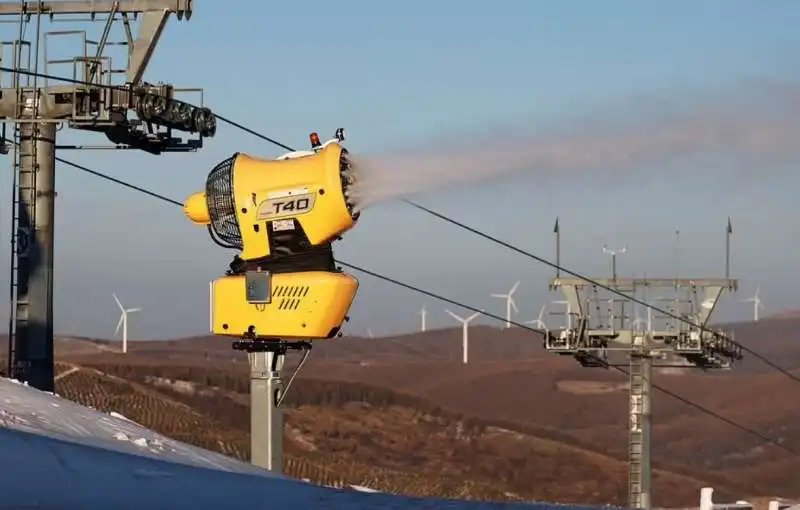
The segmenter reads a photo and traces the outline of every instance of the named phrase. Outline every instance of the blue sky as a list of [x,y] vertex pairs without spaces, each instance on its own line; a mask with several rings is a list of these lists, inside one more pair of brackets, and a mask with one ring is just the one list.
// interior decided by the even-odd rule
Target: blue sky
[[[376,153],[483,126],[518,121],[541,125],[651,93],[726,90],[751,80],[795,80],[800,37],[794,22],[800,12],[799,3],[742,1],[604,2],[510,0],[499,3],[469,1],[341,2],[240,2],[241,10],[230,10],[231,2],[199,2],[190,22],[170,20],[146,77],[187,87],[204,86],[205,103],[217,112],[293,146],[304,146],[309,130],[332,134],[339,125],[347,128],[352,153]],[[734,216],[733,269],[743,288],[721,311],[723,318],[745,317],[750,310],[740,302],[760,283],[768,311],[800,306],[792,281],[798,234],[793,193],[800,181],[790,167],[759,168],[743,175],[701,166],[668,178],[647,169],[599,190],[577,177],[553,181],[531,174],[494,183],[427,194],[420,201],[545,257],[554,254],[550,232],[556,215],[563,226],[563,262],[584,273],[605,275],[609,262],[600,249],[604,243],[629,246],[619,261],[620,272],[670,273],[675,257],[674,230],[681,229],[681,272],[698,276],[722,276],[724,222]],[[214,245],[204,229],[192,225],[176,208],[61,165],[57,169],[56,332],[110,337],[119,316],[110,294],[115,291],[126,305],[145,308],[130,321],[132,338],[159,338],[206,332],[208,325],[207,282],[223,273],[233,254]],[[547,291],[551,270],[398,203],[387,203],[368,210],[358,226],[336,248],[340,258],[502,314],[504,304],[488,297],[522,278],[517,301],[528,320],[545,301],[562,298]],[[200,153],[154,156],[129,152],[63,151],[60,156],[180,199],[203,187],[208,170],[235,151],[275,157],[279,149],[224,124]],[[364,276],[349,327],[355,334],[369,327],[377,334],[416,329],[416,310],[426,300],[432,326],[454,326],[441,304]],[[0,206],[6,219],[10,210],[10,177],[0,182]],[[102,143],[105,137],[64,131],[60,140]],[[490,213],[473,205],[488,199],[498,204]],[[10,221],[3,220],[0,232],[7,241]],[[0,253],[0,262],[7,268],[7,249]],[[88,27],[97,38],[103,25]]]

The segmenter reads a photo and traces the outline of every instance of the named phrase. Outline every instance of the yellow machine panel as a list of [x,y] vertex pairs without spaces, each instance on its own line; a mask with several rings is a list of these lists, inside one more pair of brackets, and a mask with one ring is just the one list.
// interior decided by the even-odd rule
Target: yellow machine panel
[[[223,231],[236,227],[236,243],[242,250],[240,256],[243,260],[255,260],[273,255],[269,239],[297,228],[292,221],[298,222],[307,242],[314,246],[333,240],[354,226],[358,214],[346,196],[348,187],[354,179],[346,150],[337,143],[330,143],[316,153],[278,160],[259,159],[240,152],[219,167],[227,170],[226,165],[232,165],[230,171],[232,202],[224,202],[229,198],[209,197],[207,192],[194,194],[184,203],[184,210],[189,219],[198,224],[214,223],[215,229]],[[225,208],[224,214],[218,213],[221,203]],[[217,211],[216,220],[210,211]]]
[[[238,154],[233,171],[234,190],[236,203],[240,206],[237,211],[243,242],[242,259],[247,260],[270,256],[270,247],[263,242],[266,222],[296,217],[311,245],[318,245],[344,233],[354,225],[354,220],[345,200],[341,173],[344,165],[348,165],[345,154],[343,162],[343,147],[333,142],[315,154],[284,160],[268,160],[255,158],[245,154]],[[253,225],[261,225],[257,230]]]
[[[238,337],[256,335],[261,338],[302,339],[325,339],[335,336],[345,319],[358,289],[358,280],[349,274],[320,271],[309,271],[296,273],[258,274],[245,274],[226,276],[211,282],[210,298],[211,312],[211,330],[214,334]],[[255,297],[259,292],[253,289],[259,285],[269,285],[263,296]]]

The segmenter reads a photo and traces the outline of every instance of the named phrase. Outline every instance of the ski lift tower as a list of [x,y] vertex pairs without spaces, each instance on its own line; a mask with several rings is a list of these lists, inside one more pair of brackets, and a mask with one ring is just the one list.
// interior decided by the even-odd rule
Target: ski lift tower
[[[204,137],[214,136],[217,120],[208,108],[186,104],[176,98],[182,92],[198,92],[202,106],[202,89],[179,89],[170,84],[146,82],[143,77],[169,16],[188,21],[192,13],[192,0],[59,0],[0,1],[0,23],[13,28],[15,38],[0,42],[0,63],[6,70],[0,72],[0,119],[2,123],[2,152],[13,156],[13,192],[9,338],[9,374],[41,390],[54,391],[53,339],[53,282],[56,150],[135,149],[154,154],[195,151],[202,147]],[[104,134],[109,143],[95,146],[56,145],[57,126]],[[59,23],[79,28],[44,31]],[[196,135],[192,140],[177,138],[179,130]],[[88,33],[95,26],[99,29],[95,36]],[[112,49],[118,50],[112,63]]]
[[[546,328],[545,347],[551,353],[573,357],[584,367],[608,368],[612,366],[625,366],[630,373],[629,413],[629,508],[652,509],[651,488],[651,396],[653,368],[670,367],[692,367],[708,370],[728,369],[743,356],[741,349],[724,330],[708,330],[709,320],[724,292],[738,290],[738,281],[729,277],[731,223],[729,218],[726,231],[725,278],[634,278],[620,277],[614,272],[611,277],[595,278],[593,284],[581,278],[563,276],[560,269],[550,284],[550,290],[563,292],[570,316],[563,328]],[[672,290],[675,295],[672,316],[653,317],[650,309],[647,328],[639,326],[640,321],[626,315],[624,305],[631,302],[631,297],[649,304],[648,295],[652,289]],[[560,267],[560,230],[557,219],[555,229],[557,266]],[[607,290],[612,289],[628,297],[628,299]]]

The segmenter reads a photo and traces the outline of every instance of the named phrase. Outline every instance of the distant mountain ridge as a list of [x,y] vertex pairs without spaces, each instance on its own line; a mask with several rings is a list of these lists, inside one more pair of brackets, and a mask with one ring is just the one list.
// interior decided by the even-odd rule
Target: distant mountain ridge
[[[363,362],[386,360],[448,361],[455,362],[461,359],[461,327],[451,327],[420,332],[372,338],[349,336],[316,342],[312,354],[313,359],[344,360]],[[800,316],[792,317],[792,311],[800,314],[800,310],[789,310],[776,317],[766,317],[757,322],[722,323],[712,326],[729,328],[737,342],[769,358],[789,370],[800,369]],[[549,365],[572,367],[576,362],[570,358],[547,353],[543,348],[541,336],[534,332],[514,327],[506,330],[484,325],[470,327],[470,359],[475,361],[528,360],[547,359]],[[171,359],[178,358],[203,362],[212,359],[245,361],[244,354],[231,350],[231,339],[218,336],[205,335],[194,337],[166,340],[130,341],[130,352],[151,356],[163,355]],[[73,336],[57,336],[56,356],[84,353],[93,353],[113,356],[119,349],[119,342],[115,340],[84,338]],[[730,374],[766,373],[773,370],[754,357],[745,353],[745,357]],[[7,337],[3,334],[0,338],[0,356],[7,351]]]

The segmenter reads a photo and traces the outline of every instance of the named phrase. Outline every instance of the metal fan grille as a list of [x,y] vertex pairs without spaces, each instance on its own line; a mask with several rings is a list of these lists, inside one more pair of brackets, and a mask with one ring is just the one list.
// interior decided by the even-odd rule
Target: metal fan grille
[[217,165],[209,174],[206,185],[206,194],[207,206],[211,219],[211,227],[220,240],[234,248],[242,249],[242,238],[236,215],[236,206],[233,191],[233,167],[238,153]]

